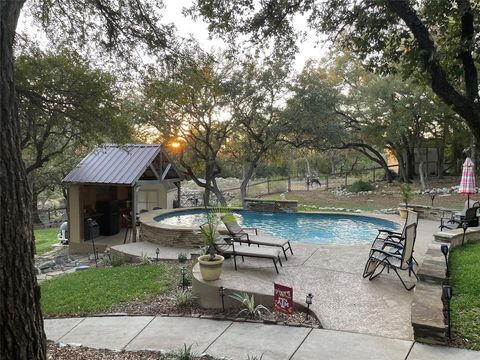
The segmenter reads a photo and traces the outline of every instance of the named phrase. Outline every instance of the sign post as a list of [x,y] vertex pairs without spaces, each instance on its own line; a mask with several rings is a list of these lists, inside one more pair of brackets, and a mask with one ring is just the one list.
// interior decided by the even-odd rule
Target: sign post
[[293,314],[293,288],[278,284],[274,283],[274,299],[275,311],[287,314]]

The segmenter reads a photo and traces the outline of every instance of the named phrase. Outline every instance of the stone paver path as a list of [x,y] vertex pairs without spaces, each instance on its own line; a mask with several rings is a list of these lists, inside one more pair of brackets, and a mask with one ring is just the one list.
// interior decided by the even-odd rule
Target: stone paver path
[[180,317],[127,316],[53,319],[45,319],[45,330],[48,340],[70,344],[79,344],[90,347],[117,350],[158,350],[169,351],[180,348],[184,344],[191,345],[199,353],[207,353],[215,357],[241,360],[251,356],[259,356],[263,354],[263,360],[305,360],[309,359],[362,360],[388,359],[397,360],[455,360],[459,359],[468,360],[480,359],[480,352],[420,344],[407,340],[401,340],[361,334],[320,329],[313,329],[243,322],[220,321],[207,319]]

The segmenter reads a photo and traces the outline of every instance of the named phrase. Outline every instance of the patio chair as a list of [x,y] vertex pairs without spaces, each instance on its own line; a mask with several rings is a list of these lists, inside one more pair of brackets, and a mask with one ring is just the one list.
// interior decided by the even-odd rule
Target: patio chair
[[241,255],[243,263],[244,257],[263,258],[272,260],[274,264],[277,274],[279,274],[277,264],[277,260],[281,267],[283,266],[280,258],[280,249],[270,248],[247,247],[243,246],[235,246],[235,242],[232,238],[223,236],[218,233],[217,239],[213,246],[217,252],[228,257],[233,256],[235,270],[237,270],[237,266],[236,257]]
[[407,227],[412,224],[418,224],[418,218],[419,216],[417,212],[408,209],[407,213],[407,217],[404,223],[403,228],[401,232],[397,232],[387,229],[378,229],[378,234],[374,241],[372,245],[372,249],[382,249],[386,242],[392,242],[402,246],[403,248],[403,244],[405,237],[405,232]]
[[[279,238],[267,235],[258,235],[258,231],[257,228],[242,228],[238,223],[234,215],[232,214],[228,214],[221,217],[222,222],[223,222],[231,238],[235,241],[241,243],[245,243],[249,245],[253,244],[259,246],[261,245],[278,247],[282,249],[285,259],[288,260],[287,255],[287,250],[291,250],[290,251],[293,256],[293,251],[289,240]],[[247,230],[255,230],[255,235],[247,233]]]
[[391,269],[396,273],[406,290],[411,291],[415,286],[415,284],[409,287],[405,283],[397,270],[407,270],[410,277],[412,273],[418,280],[418,277],[414,270],[413,259],[413,250],[415,245],[417,224],[409,224],[405,230],[405,237],[403,247],[401,248],[392,243],[387,245],[382,249],[372,249],[364,269],[363,276],[364,278],[369,277],[369,281],[377,277],[387,268],[387,272]]
[[480,206],[475,206],[467,209],[464,216],[460,215],[455,216],[455,215],[449,218],[441,218],[440,230],[443,231],[443,227],[451,230],[456,229],[462,227],[462,223],[468,223],[468,227],[474,226],[478,226],[479,222],[477,212]]

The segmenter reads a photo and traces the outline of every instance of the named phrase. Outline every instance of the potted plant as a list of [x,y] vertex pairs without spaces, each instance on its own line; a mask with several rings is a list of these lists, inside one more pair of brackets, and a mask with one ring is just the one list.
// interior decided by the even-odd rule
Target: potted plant
[[206,245],[206,254],[198,257],[198,262],[203,280],[207,281],[211,281],[219,279],[221,274],[224,257],[216,253],[214,244],[216,240],[217,232],[217,219],[214,213],[207,213],[207,222],[201,226],[201,233]]
[[406,218],[407,217],[408,209],[408,203],[413,197],[413,192],[412,192],[410,184],[406,183],[400,185],[400,189],[402,198],[405,205],[405,207],[403,208],[399,208],[399,213],[402,218]]

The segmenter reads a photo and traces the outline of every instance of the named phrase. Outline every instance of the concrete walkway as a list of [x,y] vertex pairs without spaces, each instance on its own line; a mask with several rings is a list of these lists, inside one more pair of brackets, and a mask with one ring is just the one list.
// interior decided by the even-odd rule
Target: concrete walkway
[[340,360],[344,359],[393,360],[455,360],[459,359],[466,360],[480,359],[480,352],[444,347],[430,346],[403,340],[354,333],[320,329],[314,329],[244,322],[235,322],[183,317],[125,316],[49,319],[45,319],[45,329],[48,340],[70,344],[80,344],[87,347],[117,350],[149,350],[169,352],[180,348],[185,344],[190,345],[199,354],[206,353],[219,358],[242,360],[263,354],[263,360],[291,360],[331,359]]

